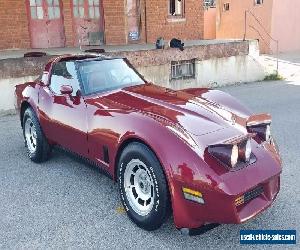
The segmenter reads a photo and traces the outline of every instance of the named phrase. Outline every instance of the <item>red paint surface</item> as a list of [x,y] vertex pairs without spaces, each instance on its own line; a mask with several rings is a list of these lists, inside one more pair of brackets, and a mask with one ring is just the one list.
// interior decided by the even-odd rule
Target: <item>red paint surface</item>
[[[207,146],[232,140],[247,135],[246,122],[252,114],[234,98],[227,94],[217,90],[203,89],[190,89],[182,91],[174,91],[151,84],[140,85],[87,96],[54,96],[49,89],[45,73],[44,84],[37,82],[23,84],[16,87],[17,103],[17,109],[21,110],[22,103],[26,102],[30,104],[37,113],[43,130],[47,138],[54,144],[60,144],[84,156],[97,163],[115,179],[115,170],[118,151],[124,142],[128,140],[138,139],[148,145],[157,156],[166,174],[172,201],[174,220],[177,228],[195,228],[209,222],[226,223],[241,223],[253,217],[271,205],[279,190],[279,177],[282,169],[280,157],[273,143],[262,142],[255,139],[251,140],[252,151],[256,158],[254,163],[235,171],[227,169],[208,153]],[[240,195],[258,186],[263,186],[264,190],[263,194],[247,203],[238,207],[235,206],[235,199]],[[181,126],[189,133],[198,146],[190,146],[168,129],[166,125],[175,126]],[[192,188],[202,193],[205,204],[201,205],[184,199],[182,192],[182,187]],[[104,163],[102,149],[104,145],[108,147],[110,163]],[[236,118],[236,125],[228,120],[228,114],[234,114]],[[49,71],[55,60],[47,65],[45,70]]]

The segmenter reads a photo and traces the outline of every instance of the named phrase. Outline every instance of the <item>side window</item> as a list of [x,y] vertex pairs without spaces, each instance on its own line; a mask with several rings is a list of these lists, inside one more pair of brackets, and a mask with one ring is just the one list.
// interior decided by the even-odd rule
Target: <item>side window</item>
[[76,95],[77,91],[80,90],[80,86],[79,81],[77,75],[75,64],[74,62],[57,62],[53,67],[51,78],[50,87],[53,92],[58,95],[60,95],[60,89],[62,85],[68,85],[72,86],[73,90],[73,91],[72,95]]

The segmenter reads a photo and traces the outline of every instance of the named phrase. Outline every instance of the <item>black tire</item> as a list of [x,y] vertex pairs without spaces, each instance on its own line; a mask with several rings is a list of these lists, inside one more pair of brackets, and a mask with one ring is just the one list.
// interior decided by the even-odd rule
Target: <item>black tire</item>
[[[41,128],[40,124],[36,115],[34,111],[30,107],[25,110],[25,111],[23,115],[23,133],[25,144],[29,158],[34,162],[39,163],[46,161],[50,157],[51,149],[49,144]],[[29,142],[26,138],[25,134],[25,130],[26,122],[30,123],[35,129],[36,133],[36,141],[35,145],[34,150],[30,150]]]
[[[118,185],[122,203],[130,219],[139,227],[149,231],[158,229],[165,221],[170,213],[170,205],[169,192],[167,183],[164,172],[159,161],[151,149],[141,143],[135,142],[129,144],[122,152],[118,162]],[[124,183],[128,183],[125,179],[125,174],[126,168],[130,168],[130,164],[137,159],[145,165],[138,164],[142,170],[146,167],[147,177],[151,177],[151,181],[153,187],[150,192],[153,197],[153,206],[146,215],[142,215],[136,212],[130,202],[128,196],[131,197],[126,192]],[[134,187],[130,189],[131,191],[139,184],[135,183]],[[135,177],[129,180],[134,182]],[[144,204],[147,204],[146,200]]]

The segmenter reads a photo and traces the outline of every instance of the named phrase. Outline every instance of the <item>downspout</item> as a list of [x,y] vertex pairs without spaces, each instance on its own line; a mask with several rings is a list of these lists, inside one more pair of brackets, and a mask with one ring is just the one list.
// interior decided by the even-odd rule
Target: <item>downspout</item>
[[144,1],[145,5],[144,7],[145,19],[145,42],[147,45],[148,41],[148,36],[147,32],[148,34],[147,23],[147,0]]
[[222,0],[216,0],[216,33],[217,35],[217,30],[219,30],[221,26],[222,14]]

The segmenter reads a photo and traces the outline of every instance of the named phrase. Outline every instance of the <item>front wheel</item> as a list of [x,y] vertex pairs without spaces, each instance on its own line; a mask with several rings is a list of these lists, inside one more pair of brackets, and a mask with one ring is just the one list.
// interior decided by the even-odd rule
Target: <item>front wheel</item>
[[51,150],[47,140],[43,133],[41,128],[37,117],[33,110],[31,108],[27,108],[23,116],[23,133],[25,141],[25,145],[27,149],[28,155],[31,160],[37,163],[39,163],[45,161],[49,158],[50,152]]
[[149,231],[157,229],[163,224],[169,213],[169,194],[166,179],[162,168],[155,154],[145,145],[140,143],[130,143],[123,151],[120,157],[118,165],[118,181],[121,198],[124,207],[130,219],[140,227]]

